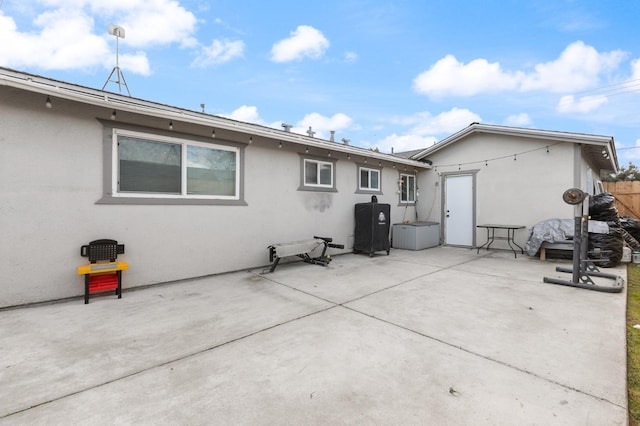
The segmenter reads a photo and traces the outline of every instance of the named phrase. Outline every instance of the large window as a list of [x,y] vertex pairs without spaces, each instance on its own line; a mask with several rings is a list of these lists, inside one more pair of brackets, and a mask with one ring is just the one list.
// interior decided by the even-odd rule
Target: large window
[[359,173],[358,178],[358,190],[365,192],[380,192],[381,188],[380,176],[381,174],[380,170],[368,167],[363,167],[361,166],[357,168]]
[[404,174],[400,174],[400,203],[415,203],[416,199],[416,184],[414,175]]
[[322,160],[318,158],[314,158],[307,156],[301,157],[301,181],[300,190],[321,191],[335,191],[335,160],[331,161]]
[[112,196],[123,197],[239,200],[239,148],[193,141],[114,129],[113,134],[113,151]]

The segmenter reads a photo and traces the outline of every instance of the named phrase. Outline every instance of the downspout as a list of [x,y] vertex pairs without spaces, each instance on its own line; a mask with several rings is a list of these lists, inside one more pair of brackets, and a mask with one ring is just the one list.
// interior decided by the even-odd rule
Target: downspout
[[574,148],[573,153],[574,153],[573,164],[573,174],[574,172],[573,181],[573,187],[583,190],[581,181],[582,163],[581,159],[582,157],[582,144],[574,144]]
[[[582,183],[582,144],[578,143],[579,144],[574,144],[573,173],[574,171],[573,183],[573,187],[582,190],[584,190]],[[574,217],[580,217],[584,215],[585,206],[588,213],[588,203],[581,203],[574,206]]]
[[414,208],[415,216],[415,221],[418,222],[418,202],[419,196],[418,177],[418,173],[417,169],[414,169],[414,173],[415,191],[416,191],[415,196]]

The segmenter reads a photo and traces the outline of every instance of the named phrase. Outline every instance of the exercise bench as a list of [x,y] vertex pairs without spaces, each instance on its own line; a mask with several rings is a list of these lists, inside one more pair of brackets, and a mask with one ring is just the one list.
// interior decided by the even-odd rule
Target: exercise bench
[[[344,249],[344,245],[332,243],[332,238],[314,236],[313,239],[303,240],[286,243],[273,244],[268,247],[269,253],[269,260],[272,264],[269,273],[274,272],[281,258],[292,256],[300,257],[304,262],[323,266],[327,266],[331,262],[331,257],[326,254],[327,248],[331,248]],[[316,257],[311,257],[311,253],[320,247],[322,247],[321,255]]]
[[81,246],[81,256],[88,257],[90,263],[77,268],[77,275],[84,275],[85,282],[84,297],[84,303],[88,305],[90,294],[106,292],[115,290],[115,294],[120,299],[122,295],[122,271],[128,269],[128,263],[121,261],[116,261],[118,254],[124,254],[125,248],[124,244],[118,244],[117,241],[108,239],[101,239],[90,242],[88,245]]

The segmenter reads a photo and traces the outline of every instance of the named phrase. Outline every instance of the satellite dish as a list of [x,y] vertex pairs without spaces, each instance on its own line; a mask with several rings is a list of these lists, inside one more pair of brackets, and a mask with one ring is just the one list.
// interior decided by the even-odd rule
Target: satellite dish
[[586,193],[579,189],[575,188],[567,189],[563,194],[562,198],[566,203],[571,205],[575,205],[579,204],[583,202],[587,195]]
[[109,24],[108,27],[108,34],[113,35],[118,38],[125,38],[125,31],[123,27],[113,24]]

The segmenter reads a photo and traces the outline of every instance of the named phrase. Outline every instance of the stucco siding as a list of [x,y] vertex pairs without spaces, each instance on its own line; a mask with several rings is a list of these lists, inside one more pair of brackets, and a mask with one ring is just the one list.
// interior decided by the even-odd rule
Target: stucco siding
[[[443,221],[441,193],[440,187],[443,183],[442,174],[453,173],[476,173],[476,224],[492,223],[525,225],[527,229],[518,231],[516,239],[519,243],[525,242],[530,228],[539,221],[551,218],[573,218],[573,209],[562,201],[562,193],[573,185],[573,144],[565,143],[556,144],[550,141],[485,134],[474,134],[428,157],[433,163],[433,169],[425,174],[421,190],[421,199],[435,200],[435,208],[431,209],[428,202],[423,204],[420,211],[424,212],[426,220]],[[479,228],[476,232],[476,240],[479,246],[486,240],[486,231]]]
[[[0,231],[3,241],[0,250],[0,269],[3,273],[0,289],[0,307],[79,296],[84,292],[83,277],[76,275],[76,267],[87,262],[80,255],[80,246],[98,238],[112,238],[126,245],[126,253],[121,258],[129,263],[129,270],[123,273],[124,289],[267,265],[269,244],[309,238],[315,235],[328,236],[347,246],[344,251],[350,251],[353,243],[354,203],[370,201],[371,194],[357,194],[357,161],[362,162],[363,158],[349,160],[345,154],[336,155],[336,192],[300,191],[300,155],[304,150],[303,146],[291,144],[278,148],[275,141],[258,140],[244,146],[244,205],[175,205],[99,204],[105,193],[105,175],[104,128],[100,120],[108,120],[111,110],[55,99],[53,109],[45,109],[43,96],[0,87],[0,140],[3,151],[0,170]],[[390,162],[383,162],[381,172],[382,194],[378,194],[378,202],[391,204],[392,223],[401,222],[408,209],[398,207],[398,172]],[[118,120],[167,133],[166,121],[156,118],[128,113],[119,115],[117,121],[108,123],[117,127]],[[194,125],[186,126],[176,122],[173,130],[186,138],[190,133],[202,135],[212,131]],[[247,140],[246,135],[236,135],[228,141]],[[327,155],[325,151],[312,154]]]

